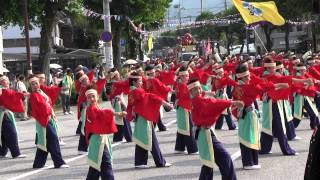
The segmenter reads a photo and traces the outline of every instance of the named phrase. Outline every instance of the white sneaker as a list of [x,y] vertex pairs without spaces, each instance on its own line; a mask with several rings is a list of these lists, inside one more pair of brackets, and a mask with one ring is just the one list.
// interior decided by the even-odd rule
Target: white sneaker
[[19,156],[13,158],[24,158],[28,157],[24,154],[20,154]]
[[82,151],[78,151],[78,155],[83,155],[88,154],[88,152]]
[[166,163],[164,167],[169,167],[173,165],[170,163]]
[[297,156],[300,154],[297,152],[296,151],[294,155]]
[[70,166],[66,164],[64,164],[59,167],[60,168],[69,168]]
[[297,136],[293,138],[292,141],[302,140],[302,138],[298,136]]
[[189,155],[199,155],[199,152],[195,152],[193,153],[189,153]]
[[68,112],[64,112],[64,115],[68,115]]
[[135,168],[142,169],[146,169],[151,168],[147,165],[135,165]]
[[259,165],[255,165],[251,166],[244,166],[243,168],[246,170],[256,170],[261,168],[261,166]]
[[184,151],[180,151],[176,150],[175,149],[174,154],[186,154],[188,152]]
[[70,114],[73,114],[73,112],[71,111],[67,112]]

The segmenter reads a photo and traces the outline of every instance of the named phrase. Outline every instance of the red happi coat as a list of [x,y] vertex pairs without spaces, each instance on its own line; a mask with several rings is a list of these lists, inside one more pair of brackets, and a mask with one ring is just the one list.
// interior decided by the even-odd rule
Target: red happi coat
[[213,92],[224,88],[228,86],[228,85],[233,86],[237,85],[237,83],[229,77],[228,73],[224,73],[223,77],[221,78],[216,78],[218,77],[212,78],[211,86],[212,84],[212,90]]
[[159,74],[160,75],[156,77],[163,83],[168,86],[169,85],[174,85],[175,81],[174,79],[175,77],[175,72],[173,71],[163,72],[165,71],[160,71]]
[[227,100],[215,99],[211,99],[205,98],[201,96],[197,96],[191,100],[192,102],[192,109],[191,113],[192,117],[192,120],[196,126],[205,127],[210,127],[215,124],[218,118],[225,109],[231,106],[231,101]]
[[131,90],[128,96],[127,118],[127,119],[131,121],[134,119],[133,114],[134,113],[139,115],[146,119],[146,120],[154,122],[158,122],[160,114],[160,107],[163,101],[161,97],[154,94],[148,93],[146,93],[144,89],[140,88],[136,88],[138,89]]
[[144,86],[145,91],[148,93],[150,93],[155,94],[159,96],[163,99],[166,100],[168,96],[168,94],[171,90],[171,88],[167,86],[158,79],[156,78],[149,78],[151,79],[146,79]]
[[86,133],[86,138],[87,142],[88,142],[90,134],[110,134],[114,133],[118,131],[115,122],[114,113],[112,110],[108,109],[101,109],[95,105],[90,105],[90,106],[86,108],[86,129],[85,127]]
[[53,112],[51,99],[43,92],[39,91],[31,93],[29,100],[31,107],[31,116],[35,118],[35,120],[39,122],[43,127],[47,127],[48,124],[51,116]]
[[[317,90],[316,86],[313,86],[305,87],[304,83],[295,83],[293,86],[294,92],[298,93],[299,94],[304,96],[315,97],[316,95]],[[308,79],[307,75],[305,76],[295,76],[296,79]]]
[[[81,111],[80,113],[80,108],[82,103],[86,103],[87,101],[87,97],[86,99],[85,92],[86,92],[88,87],[89,87],[89,85],[85,87],[83,86],[80,87],[78,99],[77,106],[77,110],[78,120],[80,119]],[[98,95],[100,95],[101,94],[104,87],[106,83],[106,79],[101,79],[103,80],[98,80],[96,83]]]
[[112,82],[110,93],[109,95],[110,99],[114,99],[117,96],[123,94],[121,93],[125,94],[129,94],[130,90],[130,86],[128,80],[124,80],[120,81]]
[[178,101],[177,102],[178,106],[182,107],[188,110],[191,110],[191,105],[192,107],[191,101],[190,94],[186,83],[181,83],[177,82],[175,85],[176,95]]
[[19,113],[20,112],[24,112],[24,105],[23,100],[24,96],[23,93],[17,92],[13,90],[9,89],[2,89],[2,93],[0,97],[0,106],[2,106],[6,109],[10,110],[10,111]]
[[52,108],[58,99],[60,95],[61,89],[60,87],[56,86],[52,86],[40,85],[40,88],[46,95],[50,97],[52,105],[51,103]]
[[292,76],[285,76],[273,74],[271,75],[265,75],[262,77],[266,80],[275,84],[278,83],[287,83],[289,86],[289,88],[278,90],[273,89],[267,92],[268,96],[272,99],[273,102],[275,102],[279,100],[285,100],[289,99],[289,98],[292,93],[292,89],[293,85],[292,80]]

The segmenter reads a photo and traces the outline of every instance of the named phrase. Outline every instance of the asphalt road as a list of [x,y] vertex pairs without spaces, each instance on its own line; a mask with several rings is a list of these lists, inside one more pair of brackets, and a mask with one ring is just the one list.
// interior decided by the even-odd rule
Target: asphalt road
[[[10,155],[6,158],[0,159],[0,180],[11,179],[21,179],[26,180],[30,179],[53,180],[72,180],[85,179],[88,169],[86,155],[77,155],[77,147],[79,137],[75,135],[75,130],[77,126],[76,115],[64,115],[57,113],[60,122],[61,136],[63,141],[67,143],[66,145],[61,147],[64,160],[71,166],[67,169],[53,169],[50,155],[47,161],[48,167],[40,169],[32,169],[32,164],[34,159],[36,148],[34,143],[35,133],[35,124],[34,120],[18,122],[20,145],[22,153],[28,156],[24,159],[12,159]],[[173,163],[173,166],[166,168],[155,168],[153,159],[150,153],[148,163],[152,168],[142,170],[134,168],[134,143],[121,143],[113,144],[113,166],[115,179],[124,180],[131,180],[138,179],[143,180],[150,179],[154,180],[173,179],[198,179],[200,171],[201,165],[198,155],[180,155],[174,154],[174,148],[176,135],[175,112],[165,113],[164,123],[168,125],[169,130],[165,132],[157,132],[157,136],[160,143],[160,148],[167,162]],[[305,165],[307,157],[310,137],[312,132],[309,128],[309,121],[304,119],[297,130],[298,136],[302,137],[302,140],[290,142],[291,146],[300,153],[298,156],[282,156],[278,142],[274,142],[272,150],[274,154],[259,156],[259,161],[262,167],[260,170],[243,170],[239,150],[239,144],[237,135],[237,131],[220,130],[215,132],[219,139],[224,145],[227,150],[232,156],[238,179],[243,180],[299,180],[303,179]],[[214,171],[214,179],[222,179],[217,166]],[[109,107],[109,103],[104,103],[103,107]],[[223,126],[226,127],[226,122]]]

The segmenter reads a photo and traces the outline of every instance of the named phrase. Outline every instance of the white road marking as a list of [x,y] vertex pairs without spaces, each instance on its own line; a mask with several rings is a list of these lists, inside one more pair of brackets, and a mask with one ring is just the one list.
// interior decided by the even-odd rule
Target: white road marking
[[[50,165],[50,166],[45,167],[35,170],[25,173],[15,177],[8,179],[11,180],[16,180],[24,178],[41,172],[48,169],[54,168],[54,165]],[[87,156],[85,153],[84,155],[80,155],[69,159],[65,160],[66,163],[69,163],[77,160]],[[169,126],[175,123],[176,121],[177,120],[173,120],[169,122],[164,125]],[[118,142],[113,144],[112,143],[112,147],[118,146],[118,145],[122,144],[122,142]]]
[[231,158],[232,160],[233,161],[234,161],[240,157],[241,157],[241,152],[239,149],[236,153],[232,154]]

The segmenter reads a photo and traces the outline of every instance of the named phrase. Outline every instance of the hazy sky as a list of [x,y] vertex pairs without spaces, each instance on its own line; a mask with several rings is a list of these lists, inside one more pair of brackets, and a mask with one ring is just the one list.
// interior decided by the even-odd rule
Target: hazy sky
[[[181,11],[182,17],[191,16],[197,16],[200,14],[201,6],[201,0],[173,0],[169,13],[170,18],[178,18],[178,9],[174,9],[173,6],[174,5],[181,3],[181,7],[184,9]],[[224,4],[225,0],[206,0],[202,0],[203,6],[203,10],[210,11],[216,13],[224,9]],[[232,6],[232,0],[226,0],[227,1],[227,5],[228,7]]]

